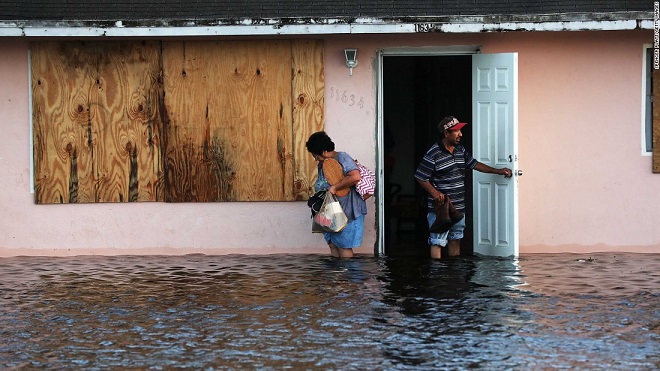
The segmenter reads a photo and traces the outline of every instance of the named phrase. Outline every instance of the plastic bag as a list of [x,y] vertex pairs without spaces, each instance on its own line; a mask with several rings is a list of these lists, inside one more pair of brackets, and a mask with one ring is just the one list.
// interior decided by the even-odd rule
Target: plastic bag
[[325,232],[325,231],[321,225],[319,225],[312,217],[312,233],[321,233]]
[[314,217],[314,222],[319,225],[326,232],[339,232],[344,229],[347,224],[348,219],[344,212],[335,195],[330,192],[325,193],[324,201],[318,213]]

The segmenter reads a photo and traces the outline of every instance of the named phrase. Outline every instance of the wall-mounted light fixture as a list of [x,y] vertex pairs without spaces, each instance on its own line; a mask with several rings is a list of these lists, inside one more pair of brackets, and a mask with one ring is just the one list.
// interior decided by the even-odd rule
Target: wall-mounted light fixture
[[357,56],[357,49],[353,48],[348,48],[344,50],[345,54],[346,61],[346,65],[350,70],[350,75],[352,76],[352,69],[358,65]]

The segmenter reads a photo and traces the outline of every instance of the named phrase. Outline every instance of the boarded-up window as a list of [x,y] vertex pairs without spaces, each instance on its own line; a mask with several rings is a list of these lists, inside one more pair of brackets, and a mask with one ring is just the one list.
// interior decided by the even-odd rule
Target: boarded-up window
[[35,202],[45,203],[152,201],[185,202],[199,201],[300,200],[309,197],[316,166],[303,145],[309,135],[323,127],[323,71],[321,42],[308,40],[281,41],[164,42],[42,42],[32,44],[32,57]]

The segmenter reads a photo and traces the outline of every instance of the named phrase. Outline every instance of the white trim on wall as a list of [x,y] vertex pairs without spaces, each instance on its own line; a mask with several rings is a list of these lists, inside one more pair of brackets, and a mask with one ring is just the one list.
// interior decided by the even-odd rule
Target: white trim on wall
[[386,224],[385,220],[384,209],[385,188],[384,183],[384,159],[381,153],[384,146],[383,119],[384,106],[383,97],[383,73],[382,69],[383,63],[383,50],[377,50],[374,65],[375,80],[377,85],[376,88],[376,105],[377,109],[376,114],[376,166],[377,170],[376,177],[376,190],[377,194],[376,201],[376,221],[377,229],[376,244],[374,247],[374,254],[377,256],[383,256],[385,253],[385,228]]
[[30,171],[29,176],[30,180],[29,181],[30,193],[34,195],[34,152],[33,129],[33,107],[32,84],[31,55],[29,47],[27,53],[28,83],[29,91],[28,95],[29,113],[29,144],[30,142],[29,151],[29,169]]
[[417,22],[400,22],[382,19],[358,18],[349,23],[344,19],[324,19],[317,23],[287,23],[279,19],[258,20],[246,19],[230,24],[219,22],[206,25],[192,22],[184,26],[171,26],[166,24],[152,25],[147,24],[127,27],[118,19],[113,26],[104,27],[92,22],[84,23],[67,22],[63,23],[24,21],[0,21],[0,37],[153,37],[218,36],[301,35],[348,34],[457,33],[472,33],[518,31],[602,31],[648,29],[653,29],[653,20],[644,15],[609,14],[609,20],[595,15],[588,17],[575,17],[562,21],[548,19],[535,22],[509,17],[499,21],[486,17],[468,16],[443,19],[421,19]]
[[404,47],[395,47],[379,50],[379,57],[384,56],[427,56],[440,55],[444,56],[449,55],[464,55],[477,54],[481,52],[481,46],[477,45],[450,45],[452,46]]

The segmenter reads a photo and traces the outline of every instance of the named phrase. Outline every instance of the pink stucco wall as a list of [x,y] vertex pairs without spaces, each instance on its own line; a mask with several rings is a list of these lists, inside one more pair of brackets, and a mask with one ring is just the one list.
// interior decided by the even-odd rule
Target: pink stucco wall
[[[652,174],[650,157],[641,155],[643,45],[652,42],[652,31],[601,32],[495,33],[454,35],[442,34],[405,35],[383,38],[371,36],[356,37],[350,41],[339,38],[328,39],[325,50],[328,55],[341,55],[341,49],[350,45],[359,47],[363,62],[370,62],[363,56],[371,54],[373,63],[377,49],[461,45],[481,45],[483,53],[518,52],[519,59],[519,164],[524,173],[519,182],[519,207],[520,253],[605,251],[660,252],[660,174]],[[358,95],[371,96],[376,83],[362,80],[367,74],[370,79],[372,72],[364,64],[354,70],[354,82],[350,85],[346,77],[339,80],[355,90]],[[344,110],[328,109],[328,123],[350,122],[352,115]],[[328,70],[333,77],[332,64],[328,63]]]
[[[376,161],[376,91],[375,55],[378,48],[454,45],[482,45],[484,53],[519,52],[519,157],[524,176],[520,180],[520,252],[660,251],[660,174],[651,174],[651,157],[641,155],[642,44],[652,41],[651,31],[625,31],[620,32],[485,33],[460,35],[438,34],[387,36],[361,35],[325,37],[326,129],[338,146],[374,170]],[[3,216],[0,222],[0,256],[28,255],[242,253],[327,253],[322,237],[310,232],[309,210],[304,202],[171,204],[165,203],[59,205],[35,205],[30,190],[28,39],[7,39],[0,39],[0,105],[2,132],[0,151],[0,172],[5,186],[0,194]],[[357,253],[373,253],[376,238],[374,198],[368,202],[369,213],[363,245]],[[343,61],[343,48],[358,47],[360,65],[349,75]]]
[[[315,253],[329,253],[321,235],[311,233],[310,211],[305,202],[184,203],[177,204],[159,203],[54,205],[35,205],[30,190],[30,128],[28,56],[29,42],[25,40],[0,39],[0,105],[2,133],[0,140],[0,173],[5,184],[0,196],[3,217],[0,223],[0,256],[33,255],[63,255],[98,254],[107,255],[130,254],[188,254],[192,253],[221,254]],[[366,236],[361,249],[356,249],[357,253],[373,254],[375,240],[374,203],[372,198],[368,205],[370,215],[366,223]],[[373,166],[373,146],[350,154],[364,155],[366,165]],[[336,140],[341,149],[349,148],[338,134]],[[366,153],[370,153],[370,161],[366,161]],[[338,123],[329,123],[330,128]]]

